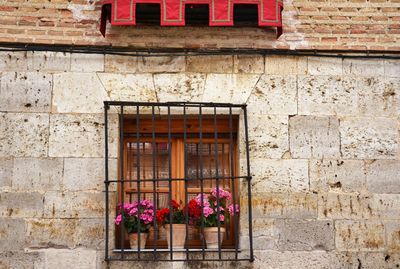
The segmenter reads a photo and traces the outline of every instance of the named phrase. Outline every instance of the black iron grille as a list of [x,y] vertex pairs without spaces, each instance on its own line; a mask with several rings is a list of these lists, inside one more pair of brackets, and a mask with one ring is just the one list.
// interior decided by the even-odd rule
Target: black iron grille
[[[246,104],[173,102],[162,103],[110,101],[104,101],[105,130],[105,260],[152,261],[253,261],[251,190],[251,182]],[[144,228],[139,220],[135,229],[130,231],[137,234],[137,247],[131,248],[127,239],[127,229],[123,223],[130,218],[121,213],[121,221],[118,226],[114,224],[114,217],[124,210],[124,204],[143,201],[143,198],[151,202],[154,208],[152,221]],[[181,247],[174,247],[173,242],[174,238],[172,225],[169,225],[169,234],[162,224],[157,222],[156,213],[162,206],[172,212],[174,196],[180,197],[183,209],[183,223],[185,227],[185,244]],[[110,132],[116,132],[119,139],[118,160],[118,178],[110,178],[109,172],[110,164]],[[228,199],[230,203],[230,214],[225,210],[223,219],[217,215],[214,225],[207,222],[204,210],[206,201],[212,201],[215,208],[227,207]],[[198,206],[201,210],[201,215],[193,221],[189,215],[187,205],[189,200],[212,191],[217,190],[213,200],[200,199]],[[206,226],[216,227],[218,239],[217,247],[211,248],[204,237]],[[148,226],[150,231],[145,246],[141,246],[141,235]],[[110,117],[118,118],[119,128],[110,127]],[[230,196],[226,201],[222,196],[224,188],[229,192]],[[164,221],[174,223],[173,216],[170,212]],[[240,200],[247,201],[245,206],[240,204]],[[138,220],[143,213],[139,211],[137,216]],[[240,155],[242,160],[241,169],[239,163]],[[110,237],[115,241],[115,245],[111,242]]]

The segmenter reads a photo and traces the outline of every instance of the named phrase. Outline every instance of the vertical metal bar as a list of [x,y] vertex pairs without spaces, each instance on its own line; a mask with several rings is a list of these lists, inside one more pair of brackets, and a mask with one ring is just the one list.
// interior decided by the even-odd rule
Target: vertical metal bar
[[242,108],[244,113],[245,136],[246,152],[247,173],[248,196],[248,205],[249,233],[250,253],[250,261],[252,262],[254,261],[253,244],[252,223],[252,214],[251,197],[252,199],[251,192],[251,177],[250,164],[249,149],[248,130],[247,113],[247,109],[245,104]]
[[[199,156],[200,170],[200,183],[201,183],[200,187],[201,191],[200,190],[201,196],[201,233],[204,238],[204,209],[203,211],[204,205],[204,200],[203,202],[204,193],[203,164],[202,155],[203,147],[203,143],[202,118],[202,107],[200,104],[199,109],[199,136],[200,152]],[[202,259],[205,260],[205,240],[206,239],[202,238]]]
[[167,108],[168,110],[168,148],[169,176],[169,207],[170,213],[169,217],[170,231],[170,260],[173,260],[173,254],[172,247],[173,243],[172,230],[172,164],[171,157],[172,159],[171,148],[172,144],[171,143],[171,116],[170,107],[169,104]]
[[233,152],[234,154],[233,145],[233,133],[232,112],[232,107],[229,107],[229,134],[230,140],[229,138],[230,143],[229,147],[230,165],[230,170],[231,180],[232,188],[231,186],[232,192],[233,211],[234,213],[233,217],[234,219],[234,235],[235,255],[235,260],[239,259],[238,258],[238,217],[236,213],[236,194],[235,190],[234,169],[234,159]]
[[[188,233],[189,235],[188,226],[188,184],[187,165],[187,150],[186,139],[187,139],[186,135],[187,130],[186,129],[186,107],[184,104],[183,108],[184,134],[184,177],[185,197],[185,202],[186,206],[185,215],[186,238],[186,242],[188,242]],[[186,244],[186,259],[189,260],[188,244]]]
[[124,195],[125,197],[124,190],[124,143],[125,145],[124,139],[124,135],[123,137],[124,131],[123,117],[124,115],[124,108],[122,104],[120,107],[120,115],[119,119],[120,127],[120,132],[119,136],[120,142],[120,169],[121,191],[121,209],[122,221],[120,237],[121,239],[121,258],[123,261],[124,257],[124,251],[125,235],[124,230],[125,232],[124,221]]
[[[137,191],[138,189],[137,196],[137,201],[140,206],[140,198],[141,192],[140,187],[141,183],[140,166],[140,140],[139,142],[140,136],[140,131],[139,127],[140,123],[140,113],[139,106],[136,106],[136,135],[137,155]],[[141,231],[140,218],[140,210],[138,210],[138,229],[137,233],[138,237],[138,253],[137,251],[138,256],[138,260],[141,260],[140,253],[140,248],[141,240],[140,235]]]
[[154,124],[155,119],[154,110],[154,106],[152,106],[152,151],[153,163],[152,161],[153,167],[153,182],[152,180],[153,186],[153,202],[154,210],[153,225],[154,243],[153,258],[154,262],[156,259],[157,239],[157,224],[155,215],[156,209],[156,180],[155,182],[156,176],[156,168],[155,170],[156,164],[156,154],[155,133],[155,122]]
[[217,121],[216,106],[214,106],[214,148],[216,171],[216,181],[217,201],[217,214],[218,234],[218,255],[220,260],[221,258],[221,238],[220,231],[221,227],[220,218],[220,203],[219,186],[219,182],[218,161],[218,138]]
[[109,107],[108,104],[104,104],[104,117],[105,139],[105,233],[106,231],[105,240],[105,261],[109,261],[108,251],[109,239],[109,184],[110,184],[109,180],[109,176],[108,155],[108,111]]

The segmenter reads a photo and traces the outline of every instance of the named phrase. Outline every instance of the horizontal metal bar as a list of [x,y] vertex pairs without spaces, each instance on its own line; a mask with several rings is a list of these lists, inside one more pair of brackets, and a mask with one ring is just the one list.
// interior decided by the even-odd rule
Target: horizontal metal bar
[[[216,180],[216,177],[204,178],[199,177],[197,178],[170,178],[166,178],[146,179],[137,179],[127,180],[123,180],[123,182],[149,182],[156,181],[154,182],[161,181],[170,181],[168,180],[175,181],[183,181],[188,180],[186,181],[195,180]],[[250,179],[253,177],[249,176],[237,176],[233,177],[217,177],[220,179]],[[113,183],[122,182],[122,180],[109,180],[108,183]]]
[[196,107],[196,109],[200,105],[203,107],[238,107],[243,108],[247,106],[246,104],[233,104],[227,103],[199,102],[162,102],[164,103],[156,102],[141,102],[121,101],[104,101],[104,105],[113,106],[152,106],[173,107]]
[[[156,248],[156,251],[162,253],[170,252],[170,249],[168,248]],[[188,248],[188,251],[196,253],[197,252],[202,252],[202,249],[192,248]],[[233,247],[233,249],[226,248],[222,248],[221,251],[222,252],[236,252],[236,251]],[[141,249],[140,252],[145,252],[152,253],[154,250],[154,248],[150,248],[148,249]],[[134,253],[139,252],[135,249],[124,249],[124,252],[128,253],[130,252]],[[173,252],[186,252],[186,248],[179,249],[175,248],[174,247]],[[218,252],[218,249],[204,249],[204,251],[209,252]],[[121,249],[113,249],[113,252],[117,253],[121,252]],[[238,252],[240,252],[243,250],[239,249],[238,248]]]
[[[183,259],[172,259],[174,260],[168,259],[157,259],[158,262],[182,262],[191,261],[189,262],[196,261],[200,261],[204,262],[205,261],[231,261],[229,262],[236,261],[251,261],[250,259],[246,259],[243,258],[239,259],[189,259],[191,260]],[[126,259],[128,258],[121,259],[115,258],[111,258],[107,261],[137,261],[144,262],[155,261],[152,259]]]
[[[199,137],[198,133],[187,133],[187,138],[197,138]],[[151,133],[147,134],[145,133],[143,133],[139,135],[139,138],[151,138],[152,134]],[[158,138],[167,138],[169,134],[165,133],[157,133],[156,136]],[[182,134],[172,133],[171,136],[171,138],[183,138],[183,136]],[[229,133],[219,133],[219,138],[229,138]],[[203,138],[213,138],[213,134],[207,133],[203,133]],[[126,133],[125,132],[124,137],[135,137],[136,139],[136,134],[132,133]],[[236,138],[237,136],[236,132],[235,134],[234,132],[233,137]]]

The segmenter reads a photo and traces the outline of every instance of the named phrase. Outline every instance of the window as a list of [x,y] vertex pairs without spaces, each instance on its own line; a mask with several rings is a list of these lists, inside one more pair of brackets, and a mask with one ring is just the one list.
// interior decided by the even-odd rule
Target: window
[[[108,157],[108,109],[114,105],[119,109],[119,179],[108,179],[108,158],[106,158],[106,195],[107,211],[109,202],[109,184],[117,184],[117,205],[146,200],[151,201],[156,211],[165,208],[172,209],[172,199],[184,206],[200,194],[206,194],[216,188],[232,195],[229,199],[231,210],[239,212],[241,179],[248,183],[245,187],[250,188],[250,175],[240,176],[239,167],[238,137],[239,115],[232,112],[236,108],[246,109],[241,105],[194,103],[145,103],[105,102],[106,132],[106,153]],[[184,244],[180,249],[168,245],[168,229],[153,219],[150,226],[145,245],[135,248],[131,248],[125,225],[116,225],[115,230],[115,243],[117,259],[126,259],[127,255],[134,253],[133,260],[177,260],[174,256],[174,252],[186,252],[186,260],[195,260],[192,256],[200,253],[200,260],[215,260],[215,256],[207,257],[209,253],[217,253],[217,260],[242,260],[239,256],[239,224],[242,213],[235,213],[228,215],[228,204],[220,204],[222,192],[218,192],[215,204],[225,207],[224,218],[217,221],[218,231],[222,230],[226,232],[219,235],[217,248],[207,248],[205,232],[205,219],[190,220],[187,211],[183,210],[186,233]],[[249,246],[250,254],[245,260],[252,260],[251,217],[251,207],[243,211],[248,215]],[[109,229],[112,224],[106,211],[106,260],[113,260],[109,255]],[[168,257],[160,258],[158,253],[169,253]],[[248,147],[246,122],[245,127],[246,139],[246,150]],[[152,252],[154,257],[142,256]],[[127,113],[123,111],[132,111],[135,113]],[[155,113],[159,110],[165,113]],[[205,217],[202,210],[201,217]],[[251,195],[250,189],[246,192]],[[171,227],[171,232],[176,233]]]

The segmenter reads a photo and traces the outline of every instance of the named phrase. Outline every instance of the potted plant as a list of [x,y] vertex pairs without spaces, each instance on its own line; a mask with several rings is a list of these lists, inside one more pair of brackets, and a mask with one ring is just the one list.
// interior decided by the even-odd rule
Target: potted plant
[[150,226],[153,222],[154,216],[154,207],[152,202],[148,200],[142,200],[138,202],[126,203],[118,206],[117,211],[118,209],[117,215],[115,219],[115,224],[120,225],[122,221],[125,228],[127,232],[129,237],[130,246],[133,250],[138,248],[138,233],[140,236],[140,248],[145,248],[147,238]]
[[[220,188],[212,188],[209,195],[205,194],[198,194],[194,199],[198,206],[202,206],[203,212],[202,217],[201,214],[198,223],[200,225],[203,221],[204,227],[204,238],[207,244],[207,248],[213,249],[217,249],[221,246],[217,243],[222,244],[223,238],[224,240],[226,230],[224,226],[225,222],[229,220],[229,217],[235,214],[239,213],[239,205],[237,204],[233,205],[231,202],[232,198],[231,193]],[[218,230],[218,222],[220,226]],[[220,239],[218,241],[218,236]],[[219,237],[218,235],[219,230]]]
[[[172,228],[172,248],[183,248],[185,243],[186,235],[186,231],[185,216],[184,211],[181,207],[181,205],[174,200],[171,201],[172,213],[169,207],[159,209],[156,213],[156,218],[158,223],[164,226],[166,233],[167,240],[169,249],[171,246],[171,237],[170,233]],[[172,218],[172,223],[171,221]]]

